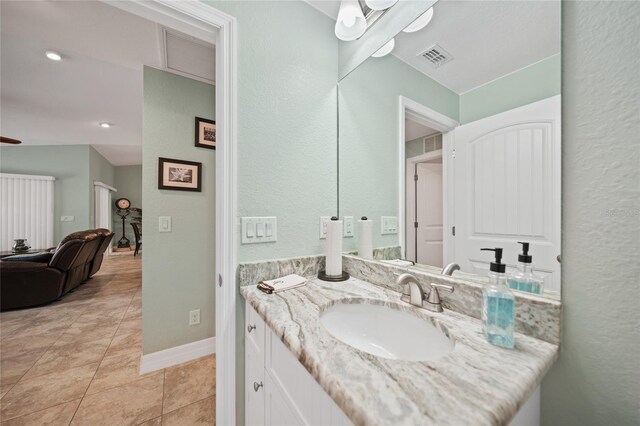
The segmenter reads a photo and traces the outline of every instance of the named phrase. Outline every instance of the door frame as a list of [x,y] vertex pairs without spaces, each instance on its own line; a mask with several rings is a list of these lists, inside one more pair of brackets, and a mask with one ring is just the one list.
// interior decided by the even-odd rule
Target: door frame
[[443,137],[442,157],[443,161],[443,227],[444,231],[443,240],[443,263],[447,265],[453,257],[453,237],[448,231],[451,227],[452,218],[450,219],[454,212],[452,203],[453,197],[448,197],[447,193],[453,189],[454,164],[452,160],[454,142],[452,130],[459,126],[459,122],[448,117],[405,96],[399,96],[398,135],[398,174],[399,178],[398,199],[398,214],[399,236],[399,244],[401,248],[401,257],[406,257],[406,227],[405,220],[406,216],[405,199],[406,190],[405,129],[405,120],[408,116],[421,123],[442,133]]
[[222,425],[236,424],[236,318],[237,288],[236,281],[238,234],[235,218],[237,214],[237,19],[201,1],[154,0],[147,2],[135,0],[118,1],[102,0],[107,4],[206,41],[216,43],[216,115],[218,143],[216,153],[216,277],[212,277],[215,282],[216,352],[216,423]]
[[[443,158],[443,150],[439,149],[406,159],[405,170],[405,187],[408,193],[415,187],[415,181],[413,178],[415,171],[415,164],[427,162],[433,160]],[[414,240],[417,237],[415,231],[411,233],[409,230],[416,228],[410,226],[405,228],[404,236],[406,244],[405,249],[409,250],[408,248],[412,242],[415,246],[415,241],[411,241],[408,237],[412,233]],[[408,201],[409,197],[405,197],[405,219],[408,212],[406,207],[409,203]],[[447,210],[443,200],[443,220]],[[410,260],[406,251],[404,254],[404,258]],[[413,203],[414,211],[415,209],[415,199]],[[443,260],[444,258],[444,245],[443,247]],[[444,178],[444,166],[443,168],[443,180]],[[416,255],[416,262],[417,260],[417,253]]]

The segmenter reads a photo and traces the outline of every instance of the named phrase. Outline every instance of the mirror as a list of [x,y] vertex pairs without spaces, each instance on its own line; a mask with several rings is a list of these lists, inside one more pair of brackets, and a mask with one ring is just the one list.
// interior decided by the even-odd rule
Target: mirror
[[[452,262],[461,267],[452,275],[484,283],[493,254],[479,249],[486,247],[503,247],[507,273],[517,272],[523,251],[520,242],[528,242],[535,274],[544,280],[542,295],[553,298],[560,296],[560,49],[560,1],[485,2],[440,0],[433,7],[433,16],[425,28],[412,32],[397,32],[393,51],[385,56],[368,58],[338,82],[339,136],[339,216],[354,218],[355,237],[344,239],[344,251],[358,250],[359,217],[365,216],[373,221],[373,247],[400,247],[389,261],[437,272]],[[390,38],[378,37],[385,45]],[[375,33],[377,24],[366,33]]]

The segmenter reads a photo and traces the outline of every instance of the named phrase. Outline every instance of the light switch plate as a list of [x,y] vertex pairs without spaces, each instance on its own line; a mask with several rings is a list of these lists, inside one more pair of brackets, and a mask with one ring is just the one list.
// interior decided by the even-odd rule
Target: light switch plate
[[247,244],[273,242],[277,241],[277,217],[241,217],[241,238],[242,244]]
[[353,237],[354,235],[354,217],[352,216],[344,216],[343,231],[343,237]]
[[398,234],[398,218],[394,216],[381,216],[381,235]]
[[63,222],[73,222],[75,220],[75,216],[61,216],[60,221]]
[[167,233],[172,231],[172,225],[171,216],[159,216],[159,232],[162,233]]
[[331,216],[322,216],[320,217],[319,226],[319,238],[322,239],[326,239],[327,237],[327,225],[330,220],[331,220]]

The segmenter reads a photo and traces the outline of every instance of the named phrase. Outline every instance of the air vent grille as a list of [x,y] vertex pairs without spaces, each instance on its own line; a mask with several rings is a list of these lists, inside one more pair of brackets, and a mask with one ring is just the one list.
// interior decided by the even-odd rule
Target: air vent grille
[[436,44],[432,46],[425,51],[419,55],[424,58],[434,67],[436,68],[440,67],[453,59],[452,55],[440,46]]

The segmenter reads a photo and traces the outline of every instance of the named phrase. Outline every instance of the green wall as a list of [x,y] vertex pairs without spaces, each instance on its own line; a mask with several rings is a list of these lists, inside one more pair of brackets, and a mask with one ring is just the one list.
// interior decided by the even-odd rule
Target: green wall
[[336,105],[337,58],[338,40],[334,34],[334,21],[302,1],[248,1],[208,3],[238,19],[238,216],[277,216],[278,240],[274,243],[239,245],[238,256],[240,261],[287,257],[322,253],[322,244],[318,237],[319,216],[335,214],[337,188]]
[[[130,200],[132,207],[142,208],[142,165],[134,165],[132,166],[118,166],[114,167],[114,187],[119,191],[113,195],[113,201],[119,198],[126,198]],[[122,224],[121,220],[115,213],[115,205],[113,208],[113,228],[117,234],[113,241],[115,247],[122,234]],[[129,224],[129,219],[125,227],[125,235],[130,241],[133,246],[135,239],[133,230]]]
[[89,180],[90,184],[89,193],[89,209],[90,215],[89,220],[90,228],[95,227],[95,197],[94,182],[101,182],[107,185],[114,187],[115,182],[114,175],[114,166],[98,152],[93,147],[89,147]]
[[[89,158],[92,148],[86,145],[37,146],[19,145],[21,146],[0,146],[0,170],[4,173],[10,173],[54,176],[56,180],[54,189],[55,193],[54,220],[54,240],[56,244],[65,236],[73,232],[90,228],[92,223],[90,219],[90,209],[91,201],[90,194],[93,190],[93,186],[90,180],[90,171]],[[75,220],[71,222],[60,222],[60,216],[74,216]]]
[[[142,266],[143,270],[143,353],[146,354],[215,336],[215,269],[215,150],[194,147],[194,120],[196,116],[215,119],[215,90],[214,86],[145,66],[144,75],[143,149],[142,184],[143,232],[144,238]],[[158,157],[202,162],[202,192],[192,192],[158,189]],[[158,216],[172,216],[172,233],[158,233]],[[201,324],[188,326],[189,310],[201,309]]]
[[541,61],[460,95],[460,120],[462,124],[470,122],[553,96],[560,94],[561,90],[561,57],[559,53]]
[[[382,58],[370,58],[340,82],[340,216],[366,217],[374,221],[374,247],[398,245],[398,234],[380,235],[380,216],[398,216],[398,174],[399,96],[405,96],[453,119],[458,120],[459,102],[458,95],[393,56],[389,55]],[[356,249],[357,238],[345,238],[343,245],[344,250]]]
[[544,380],[542,390],[542,425],[613,425],[640,425],[640,312],[637,307],[640,296],[640,160],[640,103],[640,86],[638,33],[640,18],[640,2],[584,2],[564,1],[562,10],[563,58],[563,137],[562,168],[563,174],[562,263],[563,341],[559,360]]

